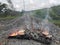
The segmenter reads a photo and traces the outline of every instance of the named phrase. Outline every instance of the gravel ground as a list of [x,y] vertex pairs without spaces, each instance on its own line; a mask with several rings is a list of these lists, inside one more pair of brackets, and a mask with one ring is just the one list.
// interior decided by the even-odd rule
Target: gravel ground
[[14,39],[10,39],[4,44],[7,45],[48,45],[46,44],[42,44],[42,43],[31,40],[26,40]]
[[[47,44],[43,44],[39,42],[37,42],[32,40],[18,40],[18,39],[10,39],[6,42],[5,39],[2,39],[1,34],[3,34],[2,36],[5,38],[5,37],[11,31],[12,28],[20,27],[20,25],[22,25],[24,23],[24,17],[23,18],[18,18],[18,19],[17,18],[15,22],[14,21],[10,22],[11,24],[8,23],[8,25],[6,25],[7,23],[5,23],[5,25],[2,25],[3,28],[0,28],[0,36],[1,38],[0,38],[0,42],[1,42],[1,40],[4,40],[4,41],[2,41],[3,42],[4,42],[3,45],[47,45]],[[55,25],[52,24],[49,24],[51,31],[53,31],[51,32],[56,38],[59,38],[60,41],[60,28],[56,27]],[[54,42],[52,42],[51,45],[60,45],[60,43],[58,44]],[[7,43],[5,44],[5,43]],[[12,23],[13,22],[13,23]],[[1,27],[1,26],[0,26]],[[58,32],[59,32],[59,33]],[[49,45],[49,44],[48,45]]]

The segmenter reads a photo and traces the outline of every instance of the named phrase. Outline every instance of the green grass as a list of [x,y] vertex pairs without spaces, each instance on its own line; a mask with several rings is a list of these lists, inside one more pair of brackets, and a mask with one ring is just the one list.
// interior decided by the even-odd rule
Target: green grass
[[6,17],[0,17],[0,19],[12,19],[16,17],[17,16],[10,16]]
[[12,19],[16,18],[17,17],[22,17],[20,16],[9,16],[5,17],[0,17],[0,20]]
[[60,26],[60,20],[53,20],[50,22],[52,22],[57,25]]

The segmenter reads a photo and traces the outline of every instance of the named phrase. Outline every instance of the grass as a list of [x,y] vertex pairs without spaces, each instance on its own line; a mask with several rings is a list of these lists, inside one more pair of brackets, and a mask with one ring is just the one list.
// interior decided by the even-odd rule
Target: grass
[[0,17],[0,20],[12,19],[16,18],[17,17],[22,17],[20,16],[9,16],[5,17]]
[[52,22],[57,25],[60,26],[60,20],[53,20],[50,22]]
[[17,16],[9,16],[5,17],[0,17],[0,19],[12,19],[16,17]]

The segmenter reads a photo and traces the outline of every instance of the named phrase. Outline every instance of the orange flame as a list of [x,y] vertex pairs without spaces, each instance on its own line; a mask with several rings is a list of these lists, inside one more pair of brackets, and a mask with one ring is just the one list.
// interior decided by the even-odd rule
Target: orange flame
[[49,31],[46,30],[41,33],[47,36],[48,34],[49,36]]
[[44,34],[46,37],[51,38],[53,36],[48,33],[50,32],[46,30],[41,33]]
[[22,29],[20,30],[15,32],[9,35],[12,36],[22,35],[26,34],[24,32],[26,31]]

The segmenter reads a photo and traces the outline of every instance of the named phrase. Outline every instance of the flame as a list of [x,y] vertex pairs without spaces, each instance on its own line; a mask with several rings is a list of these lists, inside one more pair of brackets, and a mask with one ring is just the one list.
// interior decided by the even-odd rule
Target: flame
[[22,35],[26,34],[24,32],[26,31],[22,29],[20,30],[15,32],[9,35],[12,36]]
[[48,34],[49,36],[49,31],[46,30],[41,33],[47,36]]

